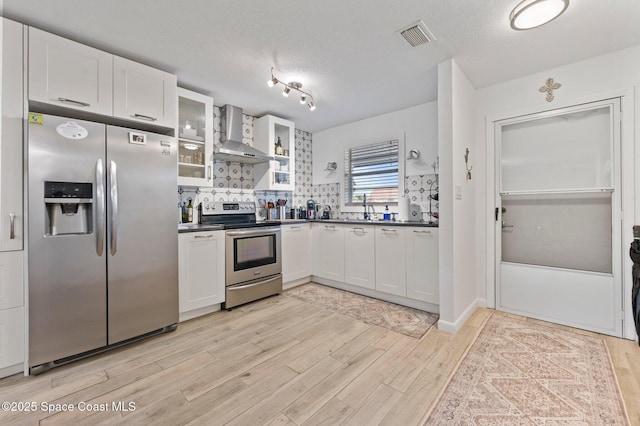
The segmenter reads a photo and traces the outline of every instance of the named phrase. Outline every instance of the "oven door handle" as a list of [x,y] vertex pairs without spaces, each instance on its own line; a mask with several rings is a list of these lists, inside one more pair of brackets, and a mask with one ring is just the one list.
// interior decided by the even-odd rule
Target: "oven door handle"
[[226,288],[230,291],[244,289],[253,287],[261,285],[281,279],[280,275],[261,281],[244,285],[237,285],[229,286]]
[[228,236],[244,236],[257,235],[276,232],[280,232],[281,228],[279,227],[273,227],[263,228],[265,227],[257,229],[244,231],[227,231],[226,234]]

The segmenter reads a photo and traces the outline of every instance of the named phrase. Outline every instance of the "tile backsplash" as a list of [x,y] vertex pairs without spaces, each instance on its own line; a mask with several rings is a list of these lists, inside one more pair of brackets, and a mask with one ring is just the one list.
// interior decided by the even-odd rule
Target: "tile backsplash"
[[[186,202],[191,197],[194,206],[203,201],[232,201],[264,202],[286,199],[288,208],[297,205],[304,205],[307,199],[311,198],[312,166],[312,134],[296,128],[295,133],[295,153],[296,159],[295,182],[295,197],[291,191],[258,191],[254,190],[253,171],[253,165],[227,161],[214,161],[213,170],[213,188],[207,187],[178,187],[178,203]],[[253,125],[255,118],[247,115],[243,115],[243,143],[253,146]],[[215,106],[214,111],[214,144],[220,144],[220,136],[221,114],[220,107]]]
[[[431,217],[432,222],[438,222],[438,183],[436,174],[422,175],[408,176],[405,181],[405,195],[410,198],[410,214],[413,220],[422,220],[429,222]],[[346,219],[357,219],[363,217],[363,212],[344,212],[340,210],[340,188],[338,183],[313,185],[312,192],[314,200],[323,206],[328,206],[331,210],[331,218]],[[381,216],[385,211],[376,211]]]
[[[336,183],[312,185],[312,134],[295,128],[295,191],[266,191],[254,189],[253,172],[253,165],[226,161],[214,161],[213,170],[213,187],[178,187],[178,203],[186,202],[191,197],[194,206],[203,201],[242,201],[263,203],[280,199],[286,199],[287,210],[299,206],[306,208],[306,200],[313,199],[321,205],[330,208],[332,218],[346,219],[362,217],[362,213],[340,212],[340,185]],[[410,213],[415,220],[433,221],[437,223],[438,201],[438,187],[437,176],[433,174],[426,174],[405,177],[405,195],[411,198]],[[243,143],[253,146],[253,125],[255,117],[243,115]],[[220,134],[221,114],[220,107],[214,107],[214,144],[220,143]],[[259,215],[264,217],[264,211]]]

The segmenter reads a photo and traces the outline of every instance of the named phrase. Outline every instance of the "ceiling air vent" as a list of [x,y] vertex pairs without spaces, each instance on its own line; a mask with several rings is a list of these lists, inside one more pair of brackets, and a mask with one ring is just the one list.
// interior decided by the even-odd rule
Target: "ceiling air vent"
[[421,20],[407,27],[396,32],[405,39],[413,48],[418,46],[435,40],[435,38],[426,26],[422,20]]

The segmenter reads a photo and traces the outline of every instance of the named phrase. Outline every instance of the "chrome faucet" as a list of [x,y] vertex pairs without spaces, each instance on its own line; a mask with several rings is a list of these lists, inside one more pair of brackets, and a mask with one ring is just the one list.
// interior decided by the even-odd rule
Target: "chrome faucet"
[[[372,219],[375,214],[375,210],[373,205],[371,204],[367,204],[366,199],[366,194],[363,194],[363,200],[364,216],[364,220],[367,220]],[[373,215],[368,212],[370,209],[372,214],[373,212]]]
[[366,194],[363,194],[363,205],[362,203],[364,210],[364,220],[367,220],[369,216],[368,214],[366,198]]

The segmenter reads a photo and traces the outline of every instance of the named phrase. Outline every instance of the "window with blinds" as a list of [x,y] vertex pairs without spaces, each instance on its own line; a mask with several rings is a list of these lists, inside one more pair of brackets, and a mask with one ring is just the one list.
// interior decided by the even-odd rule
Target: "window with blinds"
[[398,203],[398,160],[399,140],[392,140],[373,144],[351,148],[345,151],[345,205],[353,205],[362,204],[364,194],[367,198],[367,203]]

